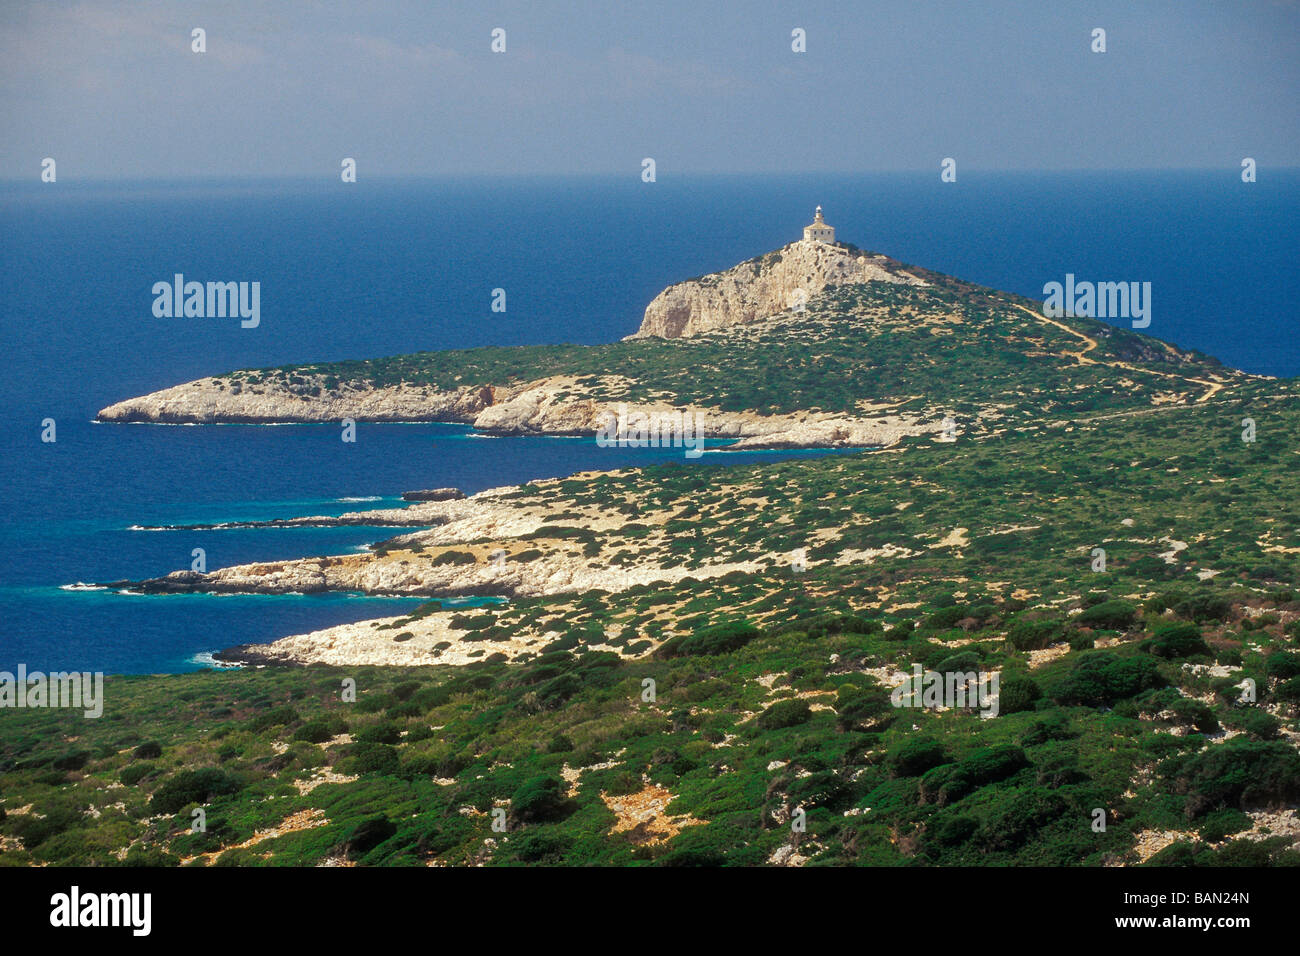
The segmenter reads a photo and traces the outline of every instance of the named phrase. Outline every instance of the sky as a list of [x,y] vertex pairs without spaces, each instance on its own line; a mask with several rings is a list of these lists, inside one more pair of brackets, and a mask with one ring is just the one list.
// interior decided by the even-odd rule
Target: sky
[[[1236,167],[1249,155],[1263,167],[1300,166],[1300,4],[1295,0],[1065,2],[941,0],[775,2],[480,0],[471,3],[148,0],[0,0],[0,179],[37,181],[43,157],[56,158],[60,183],[73,179],[338,176],[342,158],[355,158],[359,176],[640,174],[644,157],[654,158],[657,174],[937,171],[946,156],[966,171]],[[205,29],[207,52],[191,52],[191,30]],[[1106,30],[1106,53],[1091,51],[1093,29]],[[491,52],[492,30],[505,30],[506,52]],[[792,51],[793,29],[805,30],[806,53]]]

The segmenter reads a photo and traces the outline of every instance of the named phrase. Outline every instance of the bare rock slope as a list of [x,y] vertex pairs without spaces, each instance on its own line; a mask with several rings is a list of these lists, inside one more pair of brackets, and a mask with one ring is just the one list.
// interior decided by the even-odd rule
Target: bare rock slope
[[655,337],[668,338],[688,337],[733,326],[753,323],[798,307],[829,286],[876,281],[924,286],[926,282],[898,268],[897,264],[885,257],[868,255],[848,246],[801,240],[718,273],[678,283],[662,291],[647,307],[640,329],[630,339]]

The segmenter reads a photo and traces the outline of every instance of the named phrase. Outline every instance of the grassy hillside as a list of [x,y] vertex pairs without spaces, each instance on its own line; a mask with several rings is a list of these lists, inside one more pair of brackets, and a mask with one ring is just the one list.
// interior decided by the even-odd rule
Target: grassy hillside
[[[546,497],[557,515],[595,508],[620,511],[628,520],[606,532],[575,530],[554,535],[614,563],[667,554],[684,563],[806,549],[806,571],[772,560],[760,572],[475,610],[473,632],[532,628],[555,633],[550,645],[518,664],[488,656],[468,667],[271,669],[108,680],[105,716],[96,721],[55,711],[6,711],[0,746],[0,862],[116,864],[700,864],[1298,864],[1294,808],[1300,800],[1300,469],[1300,389],[1295,382],[1252,382],[1126,412],[1124,396],[1162,389],[1157,372],[1106,398],[1072,390],[1102,369],[1051,355],[1077,346],[1025,316],[1046,347],[1022,380],[983,378],[983,389],[1024,390],[1052,410],[950,445],[919,438],[894,451],[705,470],[671,466],[526,486],[519,495]],[[892,706],[890,676],[917,663],[937,671],[1000,671],[1000,715]],[[920,364],[916,379],[861,378],[886,390],[973,387],[965,379]],[[1143,359],[1150,340],[1115,332],[1086,353],[1120,363]],[[975,324],[986,337],[1012,318],[965,303],[953,336]],[[802,323],[840,322],[857,289],[841,289]],[[1159,373],[1216,375],[1212,363],[1165,353]],[[195,805],[206,804],[207,833],[188,833]],[[898,345],[916,329],[872,329]],[[1256,420],[1257,441],[1242,442],[1241,418]],[[341,700],[343,679],[356,680],[356,703]],[[645,347],[708,350],[704,340]],[[1092,571],[1091,552],[1107,549],[1106,571]],[[1242,680],[1255,681],[1256,701],[1240,702]],[[949,333],[916,340],[940,348]],[[811,338],[797,349],[837,348]]]

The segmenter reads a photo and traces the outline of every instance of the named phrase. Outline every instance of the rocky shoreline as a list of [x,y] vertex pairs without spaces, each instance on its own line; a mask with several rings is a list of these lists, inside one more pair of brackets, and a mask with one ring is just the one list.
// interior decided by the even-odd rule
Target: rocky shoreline
[[[202,572],[185,569],[150,579],[95,582],[96,586],[147,594],[209,593],[216,594],[315,594],[330,591],[386,596],[441,598],[496,596],[505,597],[542,597],[597,589],[612,592],[639,584],[673,580],[690,575],[701,577],[737,569],[737,565],[687,569],[657,546],[648,546],[636,564],[611,568],[606,561],[584,551],[584,538],[596,536],[618,542],[623,526],[637,523],[628,513],[596,503],[575,504],[569,496],[556,496],[559,485],[608,473],[588,470],[571,476],[487,489],[467,497],[457,489],[439,489],[434,500],[415,501],[401,506],[343,513],[338,516],[310,516],[212,526],[235,527],[361,525],[402,529],[399,534],[371,546],[370,551],[241,564]],[[568,520],[557,524],[557,512]]]
[[499,653],[509,660],[523,653],[534,652],[555,637],[554,633],[527,632],[496,640],[468,639],[469,634],[450,625],[455,610],[445,610],[418,619],[391,617],[340,625],[304,634],[288,636],[267,644],[247,644],[235,646],[213,654],[213,659],[223,664],[247,667],[293,667],[320,664],[332,666],[413,666],[434,664],[462,666]]
[[456,488],[438,488],[440,489],[419,490],[404,492],[401,496],[402,500],[413,502],[430,502],[465,499],[466,495],[462,491]]
[[595,437],[609,419],[621,412],[630,420],[643,415],[647,421],[667,420],[684,414],[697,423],[702,439],[735,441],[729,448],[743,450],[890,446],[907,436],[939,432],[940,421],[891,414],[857,417],[814,412],[767,415],[702,408],[685,408],[667,403],[616,403],[596,400],[572,377],[557,376],[505,388],[477,387],[448,392],[407,385],[375,387],[343,384],[327,391],[322,381],[309,384],[321,394],[309,397],[303,387],[270,381],[253,389],[237,388],[224,378],[205,378],[116,403],[99,411],[95,420],[104,423],[199,424],[339,424],[347,420],[358,422],[466,424],[485,434],[504,436],[536,435]]
[[208,523],[164,525],[136,525],[130,530],[147,531],[197,531],[284,528],[309,528],[358,526],[365,527],[390,527],[415,528],[429,526],[429,521],[414,519],[393,519],[380,516],[368,517],[363,513],[349,513],[341,516],[316,516]]
[[[553,488],[562,478],[540,483],[541,489],[526,493],[522,486],[505,486],[465,497],[453,489],[438,489],[437,500],[412,502],[404,507],[351,513],[336,520],[358,523],[420,526],[373,546],[369,552],[237,565],[201,573],[186,569],[151,579],[102,582],[98,586],[139,594],[160,595],[193,593],[282,595],[339,592],[385,597],[518,599],[575,596],[595,590],[613,593],[636,586],[760,570],[760,561],[733,561],[689,568],[654,546],[637,563],[614,568],[565,533],[574,527],[552,524],[557,506]],[[229,648],[213,656],[221,662],[250,664],[325,663],[469,663],[485,652],[512,656],[533,647],[539,635],[490,642],[467,640],[450,622],[465,609],[446,608],[403,621],[404,642],[378,630],[399,618],[370,620],[260,644]],[[578,525],[592,534],[617,535],[629,516],[597,510],[583,516]]]
[[266,645],[245,644],[212,653],[212,657],[215,662],[226,665],[245,667],[276,666],[281,667],[304,666],[302,662],[295,661],[265,652]]

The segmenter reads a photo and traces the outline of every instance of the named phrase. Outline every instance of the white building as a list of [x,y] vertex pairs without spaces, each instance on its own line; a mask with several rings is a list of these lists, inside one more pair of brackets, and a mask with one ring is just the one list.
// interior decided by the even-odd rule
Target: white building
[[835,232],[834,227],[827,225],[823,219],[822,208],[819,204],[816,208],[814,222],[803,229],[803,240],[811,240],[834,244],[835,240]]

